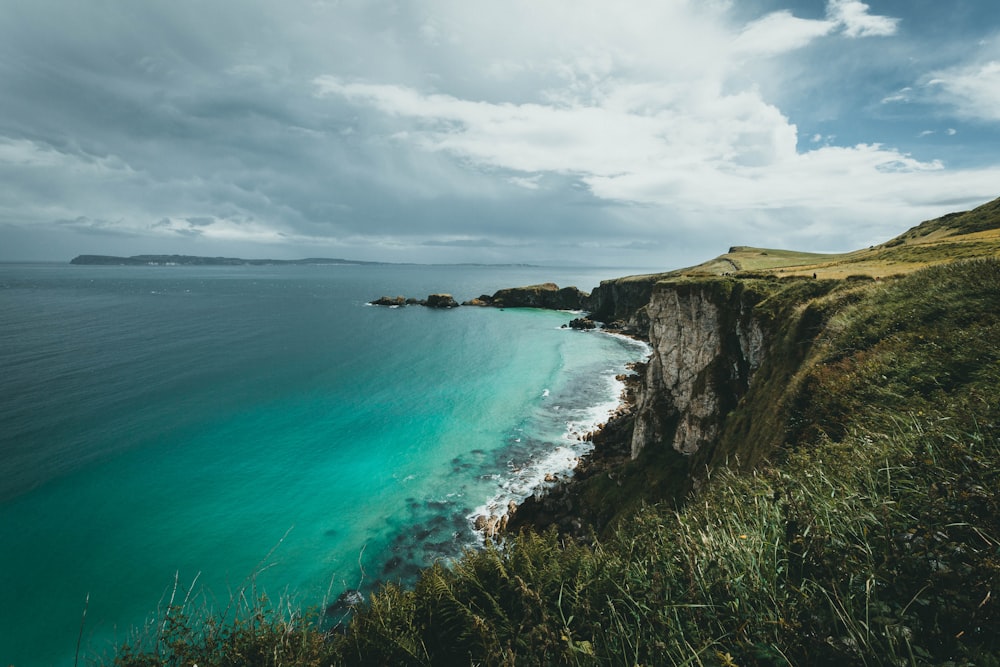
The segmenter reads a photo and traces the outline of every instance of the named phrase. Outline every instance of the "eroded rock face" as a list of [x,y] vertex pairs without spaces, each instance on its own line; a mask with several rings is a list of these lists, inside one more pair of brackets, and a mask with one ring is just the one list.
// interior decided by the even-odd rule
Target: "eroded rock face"
[[585,309],[590,311],[590,318],[606,323],[606,328],[641,337],[645,336],[649,326],[649,319],[646,306],[651,300],[654,285],[664,277],[661,275],[635,276],[602,281],[589,297]]
[[665,282],[657,285],[646,308],[649,319],[649,336],[652,352],[641,389],[632,444],[632,458],[637,457],[646,446],[669,446],[683,454],[692,454],[717,437],[724,418],[746,391],[754,372],[760,364],[766,346],[765,333],[752,311],[759,297],[735,281],[720,279],[694,282]]

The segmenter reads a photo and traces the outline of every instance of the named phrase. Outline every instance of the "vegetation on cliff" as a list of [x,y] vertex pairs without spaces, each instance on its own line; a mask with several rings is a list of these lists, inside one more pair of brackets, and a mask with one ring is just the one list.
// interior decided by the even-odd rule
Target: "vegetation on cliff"
[[[358,607],[348,627],[329,632],[330,619],[303,615],[294,607],[247,601],[241,613],[191,620],[179,604],[113,660],[116,665],[464,664],[799,665],[1000,665],[1000,354],[1000,203],[926,223],[887,244],[836,258],[786,254],[777,266],[770,251],[733,249],[772,264],[735,269],[722,261],[658,277],[650,292],[697,284],[737,323],[748,307],[770,341],[753,374],[722,412],[714,440],[686,457],[667,447],[649,447],[582,481],[572,496],[578,515],[599,518],[598,534],[585,541],[558,531],[525,532],[425,571],[413,590],[387,585]],[[710,363],[696,381],[723,383],[742,376]],[[626,439],[634,414],[615,426]],[[966,250],[951,259],[956,243]]]

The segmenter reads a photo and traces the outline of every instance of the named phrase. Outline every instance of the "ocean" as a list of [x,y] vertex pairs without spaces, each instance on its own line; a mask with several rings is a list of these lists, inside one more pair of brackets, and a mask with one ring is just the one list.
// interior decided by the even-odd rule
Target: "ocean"
[[196,591],[205,603],[220,609],[245,587],[309,607],[331,602],[345,589],[369,590],[382,581],[412,582],[419,568],[479,544],[471,519],[533,493],[547,473],[567,474],[589,444],[580,439],[616,406],[621,387],[615,376],[648,353],[644,345],[622,337],[562,328],[572,314],[528,309],[375,307],[366,302],[381,295],[451,293],[460,301],[508,287],[550,281],[591,290],[602,279],[639,271],[520,267],[363,265],[195,267],[119,267],[0,263],[0,589],[5,593],[4,622],[0,624],[0,665],[73,665],[83,612],[81,657],[107,655],[176,594]]

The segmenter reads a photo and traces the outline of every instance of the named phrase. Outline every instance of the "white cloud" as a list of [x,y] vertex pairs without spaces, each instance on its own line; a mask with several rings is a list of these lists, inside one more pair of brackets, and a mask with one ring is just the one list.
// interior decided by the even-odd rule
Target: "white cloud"
[[287,241],[287,235],[270,225],[247,219],[186,217],[167,217],[150,226],[150,230],[156,235],[177,236],[195,236],[212,240],[261,243],[273,243]]
[[[659,76],[652,67],[661,51],[661,23],[621,20],[622,11],[588,5],[593,14],[584,12],[593,40],[590,50],[569,36],[560,45],[534,45],[541,60],[504,61],[487,59],[496,75],[515,80],[529,73],[555,73],[531,100],[499,101],[428,92],[407,84],[352,81],[336,76],[320,76],[313,80],[319,97],[343,99],[393,118],[400,138],[428,152],[452,156],[469,167],[487,173],[498,171],[511,184],[534,190],[544,174],[558,174],[581,185],[597,200],[671,211],[673,219],[706,212],[735,220],[754,212],[843,210],[840,220],[867,219],[905,208],[921,216],[938,201],[988,199],[1000,181],[1000,169],[953,171],[936,159],[920,160],[898,149],[876,143],[834,146],[834,135],[808,134],[809,149],[799,146],[798,128],[751,84],[733,90],[732,82],[747,62],[797,50],[820,38],[887,36],[896,33],[897,19],[870,14],[867,4],[850,0],[830,0],[826,20],[803,20],[786,11],[774,12],[743,26],[727,27],[718,15],[711,17],[716,29],[705,28],[706,17],[672,4],[670,34],[683,34],[688,21],[702,35],[710,37],[710,47],[685,40],[697,55],[682,58],[666,53]],[[531,25],[536,36],[551,34],[553,43],[564,39],[557,25],[540,20]],[[907,101],[912,91],[906,87],[882,102]],[[648,46],[651,57],[639,62],[634,56]],[[678,70],[679,63],[691,63],[690,71]],[[954,76],[949,85],[958,87],[962,78]],[[578,46],[584,56],[571,54]]]
[[788,11],[779,11],[768,15],[747,25],[736,38],[734,45],[737,52],[760,54],[775,54],[802,48],[815,39],[831,32],[837,24],[831,21],[822,21],[797,18]]
[[953,107],[957,115],[961,117],[990,121],[1000,121],[1000,61],[992,60],[984,63],[964,65],[933,73],[927,85],[937,101]]
[[894,93],[884,97],[881,101],[882,104],[887,104],[899,102],[900,103],[907,103],[911,101],[912,87],[905,87]]
[[734,48],[737,53],[759,54],[763,55],[784,53],[805,47],[816,39],[827,35],[840,28],[845,36],[852,38],[895,35],[899,19],[869,14],[869,6],[857,0],[829,0],[826,11],[827,20],[804,19],[794,16],[791,11],[785,10],[771,13],[746,25],[735,39]]
[[566,174],[610,176],[669,165],[681,169],[703,162],[738,165],[766,163],[795,150],[795,130],[774,106],[765,104],[757,94],[707,95],[699,86],[608,84],[604,98],[597,104],[555,105],[472,102],[445,95],[423,95],[412,89],[394,85],[350,84],[328,76],[315,80],[322,94],[335,94],[370,105],[388,114],[416,119],[421,127],[406,135],[428,150],[444,151],[482,165],[532,173],[549,171]]
[[844,35],[854,38],[860,37],[887,36],[895,34],[900,19],[869,14],[869,6],[858,0],[829,0],[827,8],[827,16],[843,27]]
[[562,106],[498,104],[461,100],[447,95],[425,95],[401,86],[346,83],[328,76],[315,81],[323,94],[343,96],[393,115],[416,121],[410,136],[426,150],[449,153],[481,168],[510,170],[528,175],[508,178],[522,187],[533,187],[540,173],[551,172],[575,176],[598,199],[692,211],[711,205],[715,211],[806,209],[820,202],[839,209],[861,211],[883,208],[887,202],[913,201],[915,195],[927,199],[986,196],[1000,180],[1000,170],[947,172],[940,161],[922,161],[895,149],[873,143],[844,147],[824,146],[803,152],[798,151],[796,128],[779,111],[752,92],[709,96],[674,86],[608,86],[601,104]]

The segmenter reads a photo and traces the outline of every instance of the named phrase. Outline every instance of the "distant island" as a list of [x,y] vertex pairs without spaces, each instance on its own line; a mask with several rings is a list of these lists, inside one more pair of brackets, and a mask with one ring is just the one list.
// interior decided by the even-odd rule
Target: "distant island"
[[[375,266],[412,265],[416,263],[405,263],[353,260],[337,258],[310,258],[286,260],[278,259],[249,259],[226,257],[210,257],[183,255],[138,255],[126,257],[106,255],[94,255],[84,254],[73,258],[69,263],[76,265],[129,266],[251,266],[274,265],[366,265]],[[492,267],[503,266],[537,268],[537,265],[521,263],[493,264],[469,263],[458,263],[456,264],[430,264],[440,266],[488,266]]]
[[104,255],[80,255],[71,260],[70,264],[81,265],[106,265],[185,266],[193,265],[204,266],[276,265],[382,265],[387,263],[380,262],[349,260],[334,258],[310,258],[289,260],[271,259],[248,259],[224,257],[207,257],[183,255],[138,255],[127,257]]

